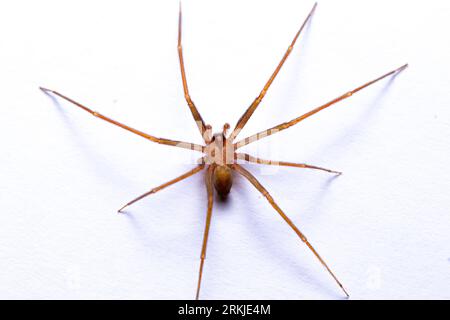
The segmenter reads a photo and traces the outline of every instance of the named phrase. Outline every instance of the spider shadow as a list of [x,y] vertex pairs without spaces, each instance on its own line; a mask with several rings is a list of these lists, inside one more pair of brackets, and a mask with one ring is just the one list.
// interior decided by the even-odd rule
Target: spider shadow
[[[174,217],[168,218],[167,215],[151,215],[139,213],[140,209],[133,210],[133,206],[129,206],[119,215],[124,215],[136,234],[139,240],[146,248],[150,247],[149,243],[158,243],[166,241],[160,235],[156,236],[154,230],[158,228],[159,223],[170,223]],[[173,194],[176,194],[176,190],[169,190],[162,190],[158,192],[159,196],[158,199],[151,199],[154,201],[168,201],[173,198]],[[197,235],[203,234],[203,224],[197,224],[190,234],[185,235],[187,238],[193,234]],[[190,182],[195,185],[192,189],[197,189],[201,187],[205,190],[203,179],[196,179]],[[204,211],[206,217],[206,206],[207,200],[206,191],[205,191],[201,201],[205,204]],[[186,183],[186,181],[182,181],[173,186],[172,188],[177,185],[181,189],[180,183]],[[145,199],[145,198],[140,201],[151,201],[150,199]],[[195,178],[194,176],[189,179]],[[144,206],[146,204],[140,204]]]
[[109,184],[112,181],[117,181],[117,184],[122,185],[126,181],[131,185],[131,181],[125,176],[120,174],[116,169],[111,167],[106,157],[98,152],[96,150],[91,144],[87,143],[85,138],[80,135],[80,131],[75,129],[74,123],[70,117],[69,118],[57,98],[51,94],[44,92],[51,100],[53,104],[57,107],[58,113],[64,122],[65,126],[71,134],[72,141],[75,142],[77,149],[83,150],[83,154],[88,160],[89,165],[93,167],[93,171],[97,175],[108,181]]
[[[318,280],[317,273],[309,268],[305,268],[301,263],[295,253],[290,251],[287,247],[283,246],[275,247],[270,233],[270,229],[264,226],[263,222],[252,214],[245,214],[245,225],[250,233],[259,241],[267,254],[271,256],[277,257],[276,262],[280,267],[280,269],[285,270],[299,278],[302,283],[306,282],[318,291],[327,291],[329,295],[338,299],[344,297],[338,294],[338,291],[332,287],[326,279]],[[338,176],[335,175],[327,179],[322,185],[321,189],[316,198],[317,208],[323,201],[327,190],[330,185]],[[243,199],[248,199],[246,188],[241,181],[246,179],[242,177],[237,180],[236,186]],[[274,210],[270,206],[264,197],[260,199],[267,203],[272,214],[277,215],[279,214]],[[303,247],[309,250],[298,238],[299,248]],[[293,231],[291,230],[292,236],[297,237]],[[285,221],[280,218],[281,223],[286,224]],[[311,259],[316,259],[313,254]],[[256,193],[256,189],[252,188]],[[292,217],[294,215],[288,215]]]
[[[335,296],[338,298],[344,298],[340,295],[337,295],[337,291],[328,283],[325,283],[326,279],[310,281],[316,278],[312,270],[304,268],[298,261],[299,260],[284,248],[286,247],[276,248],[273,246],[273,242],[268,241],[270,236],[259,219],[255,219],[253,215],[245,215],[249,232],[253,234],[256,238],[263,243],[265,248],[271,255],[280,257],[276,260],[280,267],[289,269],[291,273],[300,274],[302,281],[306,281],[319,290],[327,290],[331,296]],[[390,78],[388,82],[383,87],[372,103],[368,106],[368,110],[363,113],[362,117],[367,119],[375,113],[375,106],[381,105],[383,100],[392,84],[398,74]],[[367,127],[367,121],[363,124],[358,120],[350,130],[346,128],[344,133],[342,133],[325,147],[320,150],[329,150],[331,145],[336,145],[336,141],[345,141],[348,136],[353,136],[358,132],[360,132],[363,127]],[[326,192],[332,181],[338,177],[340,177],[335,175],[327,179],[316,197],[315,205],[313,210],[315,214],[320,214],[321,210],[320,207],[326,195]],[[237,179],[236,187],[240,189],[240,194],[245,196],[246,190],[240,182],[241,179]],[[320,158],[320,152],[312,158]],[[303,189],[300,185],[298,189]]]
[[233,198],[230,194],[234,191],[232,189],[229,196],[225,197],[220,197],[214,189],[214,207],[219,210],[215,210],[219,213],[225,212],[226,211],[233,206]]
[[[308,61],[306,59],[302,59],[297,56],[295,61],[287,60],[286,63],[292,62],[291,71],[286,74],[286,80],[289,76],[289,78],[283,86],[279,86],[280,93],[278,97],[281,97],[280,105],[287,106],[293,104],[288,101],[282,98],[288,97],[292,97],[292,93],[294,92],[298,93],[296,95],[300,96],[304,93],[300,90],[296,89],[303,79],[301,76],[303,74],[302,69],[303,71],[305,65],[308,65]],[[295,55],[295,50],[298,54],[308,58],[309,54],[310,46],[306,45],[309,41],[314,17],[314,14],[306,25],[301,34],[291,54],[292,55],[291,60]],[[288,67],[287,65],[282,68]]]
[[135,235],[136,235],[140,242],[144,247],[149,247],[149,243],[154,243],[158,241],[153,237],[149,237],[154,233],[150,232],[147,228],[145,228],[146,223],[144,222],[142,218],[136,218],[132,211],[130,210],[124,210],[123,212],[118,214],[125,216],[124,217],[131,226],[133,230]]
[[378,106],[381,106],[383,101],[390,89],[395,79],[401,72],[399,72],[390,77],[389,79],[381,89],[379,93],[376,96],[373,102],[368,105],[365,111],[362,111],[362,115],[356,116],[359,118],[363,118],[365,121],[354,121],[352,125],[346,127],[341,129],[338,135],[333,135],[334,139],[326,144],[327,145],[320,149],[320,151],[315,153],[313,157],[315,159],[319,159],[328,156],[323,152],[327,152],[331,149],[334,149],[335,156],[338,156],[339,152],[337,152],[346,146],[341,142],[345,141],[349,141],[349,137],[355,137],[361,132],[363,128],[369,128],[369,120],[377,113],[382,109]]
[[129,209],[117,214],[121,215],[124,220],[125,227],[129,231],[133,238],[134,247],[139,248],[145,252],[145,261],[146,265],[152,265],[160,263],[154,258],[160,256],[163,252],[167,252],[167,249],[162,249],[162,246],[167,247],[167,241],[171,241],[170,237],[165,237],[157,231],[159,223],[154,223],[160,221],[161,221],[161,216],[157,216],[156,212],[147,212],[145,213],[155,214],[152,218],[147,215],[143,215],[142,210],[135,210],[128,208]]
[[[272,242],[268,242],[269,235],[260,220],[254,218],[253,215],[245,215],[249,232],[251,233],[263,243],[266,251],[270,251],[270,255],[278,256],[277,263],[283,268],[288,268],[293,273],[301,275],[302,281],[306,281],[319,290],[327,290],[331,296],[335,296],[338,298],[345,298],[341,295],[338,295],[338,291],[331,286],[325,279],[312,281],[309,279],[317,279],[311,270],[303,267],[298,261],[299,260],[284,248],[286,247],[275,248]],[[375,99],[367,108],[369,108],[360,117],[368,119],[382,108],[375,108],[377,105],[381,105],[398,73],[389,79]],[[362,124],[360,120],[349,129],[343,129],[338,137],[337,137],[325,147],[320,150],[329,150],[331,146],[335,146],[337,142],[346,141],[348,136],[353,136],[359,132],[363,127],[367,128],[367,121]],[[332,181],[340,176],[332,176],[326,180],[316,198],[316,205],[314,211],[316,214],[321,212],[320,206],[324,199],[328,188]],[[236,187],[241,189],[239,193],[245,197],[245,189],[239,181],[243,179],[237,179]],[[314,158],[319,158],[323,151],[315,154]]]

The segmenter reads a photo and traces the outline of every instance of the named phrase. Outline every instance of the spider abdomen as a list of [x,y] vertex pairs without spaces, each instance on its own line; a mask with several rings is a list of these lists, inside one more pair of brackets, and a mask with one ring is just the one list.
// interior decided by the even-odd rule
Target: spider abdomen
[[220,165],[215,167],[213,176],[213,180],[214,186],[216,190],[220,197],[225,198],[229,193],[232,186],[233,179],[232,175],[232,171],[228,166],[224,165]]

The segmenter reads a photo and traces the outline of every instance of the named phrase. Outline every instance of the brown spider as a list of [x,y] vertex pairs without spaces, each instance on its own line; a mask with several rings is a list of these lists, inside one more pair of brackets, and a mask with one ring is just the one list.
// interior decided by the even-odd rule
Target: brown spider
[[194,175],[206,168],[206,185],[208,200],[206,220],[201,253],[196,298],[199,298],[203,267],[206,254],[207,244],[212,214],[213,202],[213,186],[220,197],[225,198],[230,191],[233,181],[232,174],[233,170],[245,177],[268,201],[271,205],[287,223],[312,252],[333,278],[348,298],[349,296],[346,290],[325,262],[303,234],[277,204],[269,193],[251,173],[238,164],[236,160],[243,160],[247,162],[261,164],[305,168],[321,170],[340,175],[340,172],[302,163],[295,163],[260,159],[244,153],[238,153],[237,149],[268,136],[288,128],[332,105],[351,96],[355,93],[372,84],[390,75],[396,74],[406,68],[406,64],[358,87],[294,119],[235,142],[236,137],[246,124],[264,97],[267,91],[293,49],[296,41],[305,26],[310,19],[317,5],[317,2],[311,10],[273,73],[260,93],[240,118],[231,134],[227,137],[227,131],[230,127],[229,123],[224,125],[221,133],[212,134],[211,125],[206,125],[190,96],[187,83],[183,57],[182,40],[182,13],[180,4],[178,28],[178,50],[180,67],[185,98],[193,117],[204,140],[206,145],[196,144],[156,137],[137,130],[105,116],[65,96],[59,92],[40,87],[45,93],[52,93],[74,104],[92,115],[132,132],[156,143],[198,151],[204,154],[195,168],[174,179],[163,184],[143,194],[129,202],[117,211],[121,212],[125,208],[147,196]]

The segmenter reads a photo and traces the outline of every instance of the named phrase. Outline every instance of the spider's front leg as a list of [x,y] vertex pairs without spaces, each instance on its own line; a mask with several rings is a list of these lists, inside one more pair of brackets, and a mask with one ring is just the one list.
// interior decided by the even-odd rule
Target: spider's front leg
[[181,2],[180,0],[179,7],[178,34],[178,43],[177,47],[178,51],[180,67],[181,74],[185,99],[191,112],[194,119],[198,127],[200,133],[204,138],[205,142],[208,142],[207,138],[205,138],[205,134],[208,129],[202,117],[190,96],[188,85],[187,83],[185,67],[183,54],[182,39],[182,17]]
[[293,49],[295,44],[301,33],[312,16],[317,6],[317,3],[315,3],[311,10],[293,39],[276,68],[260,93],[251,104],[244,113],[238,121],[235,127],[231,133],[229,137],[230,141],[234,141],[237,136],[244,127],[251,117],[265,96],[271,85],[277,76],[285,62],[289,56]]

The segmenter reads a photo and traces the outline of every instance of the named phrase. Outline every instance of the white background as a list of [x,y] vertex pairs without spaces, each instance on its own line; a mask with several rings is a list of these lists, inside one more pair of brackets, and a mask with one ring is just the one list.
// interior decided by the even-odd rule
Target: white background
[[[67,2],[43,0],[4,2],[0,5],[0,298],[189,299],[194,298],[206,207],[205,190],[202,173],[133,205],[123,216],[115,211],[132,198],[190,169],[196,156],[189,151],[157,145],[93,117],[60,99],[53,99],[38,90],[38,85],[55,89],[107,115],[153,135],[201,143],[200,138],[183,97],[176,47],[178,1],[87,1]],[[341,177],[306,169],[262,167],[247,165],[314,245],[342,281],[353,299],[450,298],[450,150],[450,80],[449,51],[450,5],[445,1],[321,1],[313,18],[266,97],[242,133],[241,138],[297,116],[365,82],[408,62],[411,66],[396,77],[377,84],[290,129],[259,142],[246,149],[265,158],[309,163],[345,172]],[[314,2],[310,1],[184,1],[183,6],[185,63],[192,97],[206,121],[219,131],[224,122],[234,123],[263,87]],[[344,296],[326,271],[260,194],[245,180],[237,176],[228,202],[215,204],[201,295],[205,299],[231,298],[280,299],[340,299]]]

